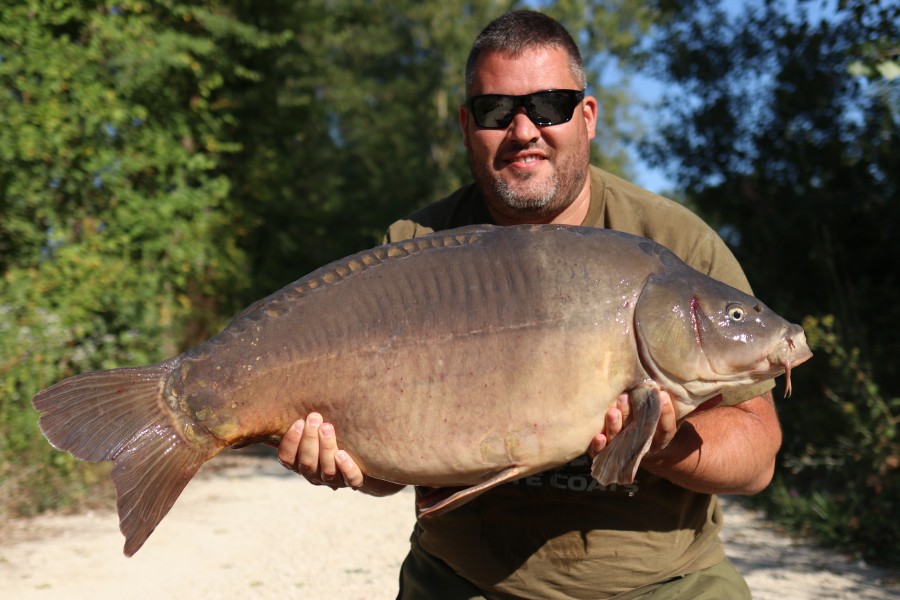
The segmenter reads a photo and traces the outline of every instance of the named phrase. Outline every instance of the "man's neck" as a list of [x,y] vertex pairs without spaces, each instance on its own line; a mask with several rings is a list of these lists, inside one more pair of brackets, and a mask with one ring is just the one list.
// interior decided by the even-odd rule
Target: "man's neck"
[[588,183],[585,189],[575,200],[575,201],[550,221],[550,223],[568,225],[582,225],[589,211],[590,205],[590,187]]

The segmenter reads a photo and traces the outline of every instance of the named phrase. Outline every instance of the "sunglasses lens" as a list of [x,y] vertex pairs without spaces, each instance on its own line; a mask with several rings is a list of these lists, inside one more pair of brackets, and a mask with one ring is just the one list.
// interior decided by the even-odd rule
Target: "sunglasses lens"
[[496,95],[486,95],[473,98],[471,103],[473,115],[478,126],[484,128],[504,128],[508,126],[512,119],[517,104],[516,98],[512,96]]
[[547,126],[564,123],[570,120],[578,101],[573,94],[561,92],[548,92],[532,94],[528,114],[537,125]]
[[570,120],[575,108],[584,96],[583,92],[575,90],[554,90],[533,93],[521,96],[516,96],[492,94],[473,97],[469,102],[470,109],[477,125],[482,128],[497,129],[507,128],[519,107],[524,107],[530,120],[539,126],[549,126],[564,123]]

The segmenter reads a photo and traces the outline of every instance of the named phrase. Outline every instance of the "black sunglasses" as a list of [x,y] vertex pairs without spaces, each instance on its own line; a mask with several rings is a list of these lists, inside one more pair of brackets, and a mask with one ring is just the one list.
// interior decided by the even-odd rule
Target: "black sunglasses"
[[576,90],[546,90],[518,96],[513,95],[491,94],[474,96],[467,101],[468,108],[478,126],[487,129],[502,129],[508,127],[520,106],[524,108],[529,119],[537,126],[549,126],[561,124],[571,120],[576,106],[583,100],[585,92]]

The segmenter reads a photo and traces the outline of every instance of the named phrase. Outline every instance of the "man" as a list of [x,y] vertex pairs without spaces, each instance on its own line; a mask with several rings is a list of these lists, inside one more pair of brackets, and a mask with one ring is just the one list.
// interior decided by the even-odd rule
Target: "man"
[[[601,487],[590,478],[590,462],[586,457],[549,472],[501,486],[444,515],[416,523],[411,550],[400,572],[400,598],[675,598],[708,599],[750,598],[745,582],[725,558],[718,536],[722,514],[714,493],[753,494],[770,483],[781,435],[770,392],[771,381],[712,400],[676,424],[670,400],[664,393],[663,414],[652,446],[633,485]],[[555,21],[535,12],[517,11],[494,20],[476,39],[467,64],[466,104],[459,109],[459,121],[475,183],[391,226],[386,237],[391,242],[436,230],[476,223],[558,223],[612,228],[656,239],[697,269],[746,291],[750,287],[734,258],[714,231],[683,207],[589,166],[589,142],[595,135],[597,101],[583,94],[585,79],[580,53],[568,33]],[[338,449],[334,428],[315,412],[288,430],[279,449],[279,460],[317,484],[346,485],[377,496],[397,491],[401,486],[365,478],[348,454]],[[623,397],[587,450],[593,456],[620,431],[629,411]]]

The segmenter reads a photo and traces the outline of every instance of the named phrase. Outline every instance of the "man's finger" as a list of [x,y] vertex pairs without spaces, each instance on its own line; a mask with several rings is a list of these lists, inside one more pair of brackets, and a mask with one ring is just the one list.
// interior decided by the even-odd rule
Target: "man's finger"
[[617,398],[617,402],[616,406],[619,410],[621,414],[623,424],[629,418],[631,406],[628,394],[622,394]]
[[359,467],[346,451],[342,450],[338,450],[335,455],[335,461],[342,475],[346,485],[354,489],[359,489],[363,484],[364,480],[364,476]]
[[623,416],[621,410],[617,405],[607,410],[605,421],[605,427],[604,432],[607,437],[607,443],[611,442],[617,434],[621,432],[623,425]]
[[292,470],[296,470],[297,466],[297,456],[304,427],[304,421],[301,419],[294,422],[289,428],[283,437],[278,447],[278,459],[281,464]]
[[675,410],[670,397],[666,392],[660,392],[661,407],[661,411],[654,442],[654,450],[661,450],[667,446],[673,439],[677,430],[677,422],[675,414]]
[[593,437],[588,449],[588,455],[592,458],[596,457],[608,444],[608,439],[605,433],[599,433]]
[[331,485],[337,474],[337,469],[335,463],[335,455],[338,450],[334,428],[330,423],[323,423],[319,428],[319,453],[318,462],[321,476],[326,485]]
[[319,428],[322,423],[322,417],[317,413],[310,413],[305,420],[305,424],[300,442],[300,446],[298,454],[298,463],[299,472],[304,475],[311,478],[317,476],[319,469]]

